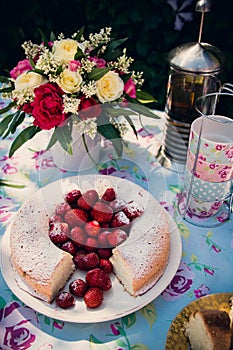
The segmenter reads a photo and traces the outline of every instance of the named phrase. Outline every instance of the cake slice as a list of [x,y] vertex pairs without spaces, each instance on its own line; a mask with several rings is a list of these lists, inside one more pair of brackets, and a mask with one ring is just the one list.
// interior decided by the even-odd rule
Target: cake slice
[[11,258],[11,262],[14,268],[21,278],[16,275],[16,279],[20,287],[41,299],[47,302],[52,302],[55,297],[62,288],[73,273],[75,269],[71,255],[55,246],[48,236],[49,224],[49,218],[44,206],[44,202],[41,192],[39,191],[23,204],[12,223],[10,236]]
[[170,239],[167,214],[161,211],[161,214],[157,222],[146,232],[142,234],[136,239],[132,241],[127,241],[121,245],[113,249],[113,254],[110,260],[113,265],[115,275],[128,293],[133,296],[136,297],[143,294],[155,285],[155,284],[163,274],[168,263],[170,247]]
[[231,331],[229,314],[225,311],[217,310],[213,310],[198,310],[193,313],[190,317],[188,322],[186,326],[186,333],[188,337],[192,350],[230,350],[231,338],[232,333]]

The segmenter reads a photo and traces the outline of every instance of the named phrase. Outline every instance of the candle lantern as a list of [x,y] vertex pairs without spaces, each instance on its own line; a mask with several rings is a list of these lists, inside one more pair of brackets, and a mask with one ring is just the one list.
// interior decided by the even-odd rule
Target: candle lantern
[[165,107],[165,125],[162,145],[160,146],[157,154],[157,158],[161,165],[171,170],[183,173],[186,162],[186,156],[190,130],[191,123],[198,117],[195,107],[195,102],[198,97],[218,90],[220,86],[219,79],[224,63],[224,58],[222,52],[216,47],[210,44],[201,42],[202,31],[205,12],[210,11],[210,2],[206,0],[199,0],[196,5],[196,11],[201,12],[201,17],[199,35],[198,41],[183,44],[171,50],[168,56],[169,66],[169,74]]

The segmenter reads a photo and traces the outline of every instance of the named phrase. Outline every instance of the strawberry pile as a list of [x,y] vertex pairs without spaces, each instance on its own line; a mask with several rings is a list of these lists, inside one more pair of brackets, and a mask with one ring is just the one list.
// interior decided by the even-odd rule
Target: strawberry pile
[[118,197],[114,188],[110,187],[105,190],[104,194],[100,197],[96,190],[92,189],[82,193],[80,190],[75,189],[66,193],[64,201],[56,206],[54,214],[50,217],[49,224],[49,236],[53,243],[61,249],[68,252],[73,256],[73,260],[76,268],[86,272],[84,280],[80,278],[72,281],[69,285],[69,292],[64,291],[59,294],[56,299],[56,304],[62,308],[67,308],[75,305],[75,297],[82,297],[87,307],[91,308],[95,308],[101,305],[104,297],[103,293],[111,289],[112,285],[110,275],[113,271],[113,267],[109,259],[112,254],[112,249],[125,241],[129,234],[132,221],[143,214],[143,208],[134,201],[127,202]]

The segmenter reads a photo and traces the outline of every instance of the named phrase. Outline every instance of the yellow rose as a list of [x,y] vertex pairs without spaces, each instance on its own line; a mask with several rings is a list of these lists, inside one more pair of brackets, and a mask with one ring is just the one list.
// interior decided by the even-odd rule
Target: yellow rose
[[118,73],[111,71],[107,73],[100,79],[96,82],[97,91],[97,95],[101,103],[113,101],[117,99],[123,94],[124,88],[124,84]]
[[47,80],[41,75],[37,73],[28,71],[29,72],[25,72],[18,76],[15,81],[15,89],[16,91],[20,91],[25,89],[30,90],[35,90],[33,89],[47,82]]
[[78,42],[72,39],[63,39],[59,41],[55,41],[53,48],[53,53],[56,59],[58,59],[64,62],[66,62],[70,60],[73,60],[77,51],[78,47]]
[[59,77],[58,84],[64,92],[69,93],[74,93],[79,91],[82,82],[82,78],[80,74],[77,72],[70,71],[69,69],[65,69],[60,75]]

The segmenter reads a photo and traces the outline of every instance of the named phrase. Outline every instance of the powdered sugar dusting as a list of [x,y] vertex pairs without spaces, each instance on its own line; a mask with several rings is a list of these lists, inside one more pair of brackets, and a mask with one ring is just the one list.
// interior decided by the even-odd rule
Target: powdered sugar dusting
[[43,281],[48,281],[51,277],[55,268],[66,253],[56,247],[48,237],[49,221],[48,216],[45,210],[42,197],[40,192],[37,192],[32,198],[23,205],[12,223],[11,232],[11,238],[10,238],[12,254],[14,261],[22,270],[43,283]]

